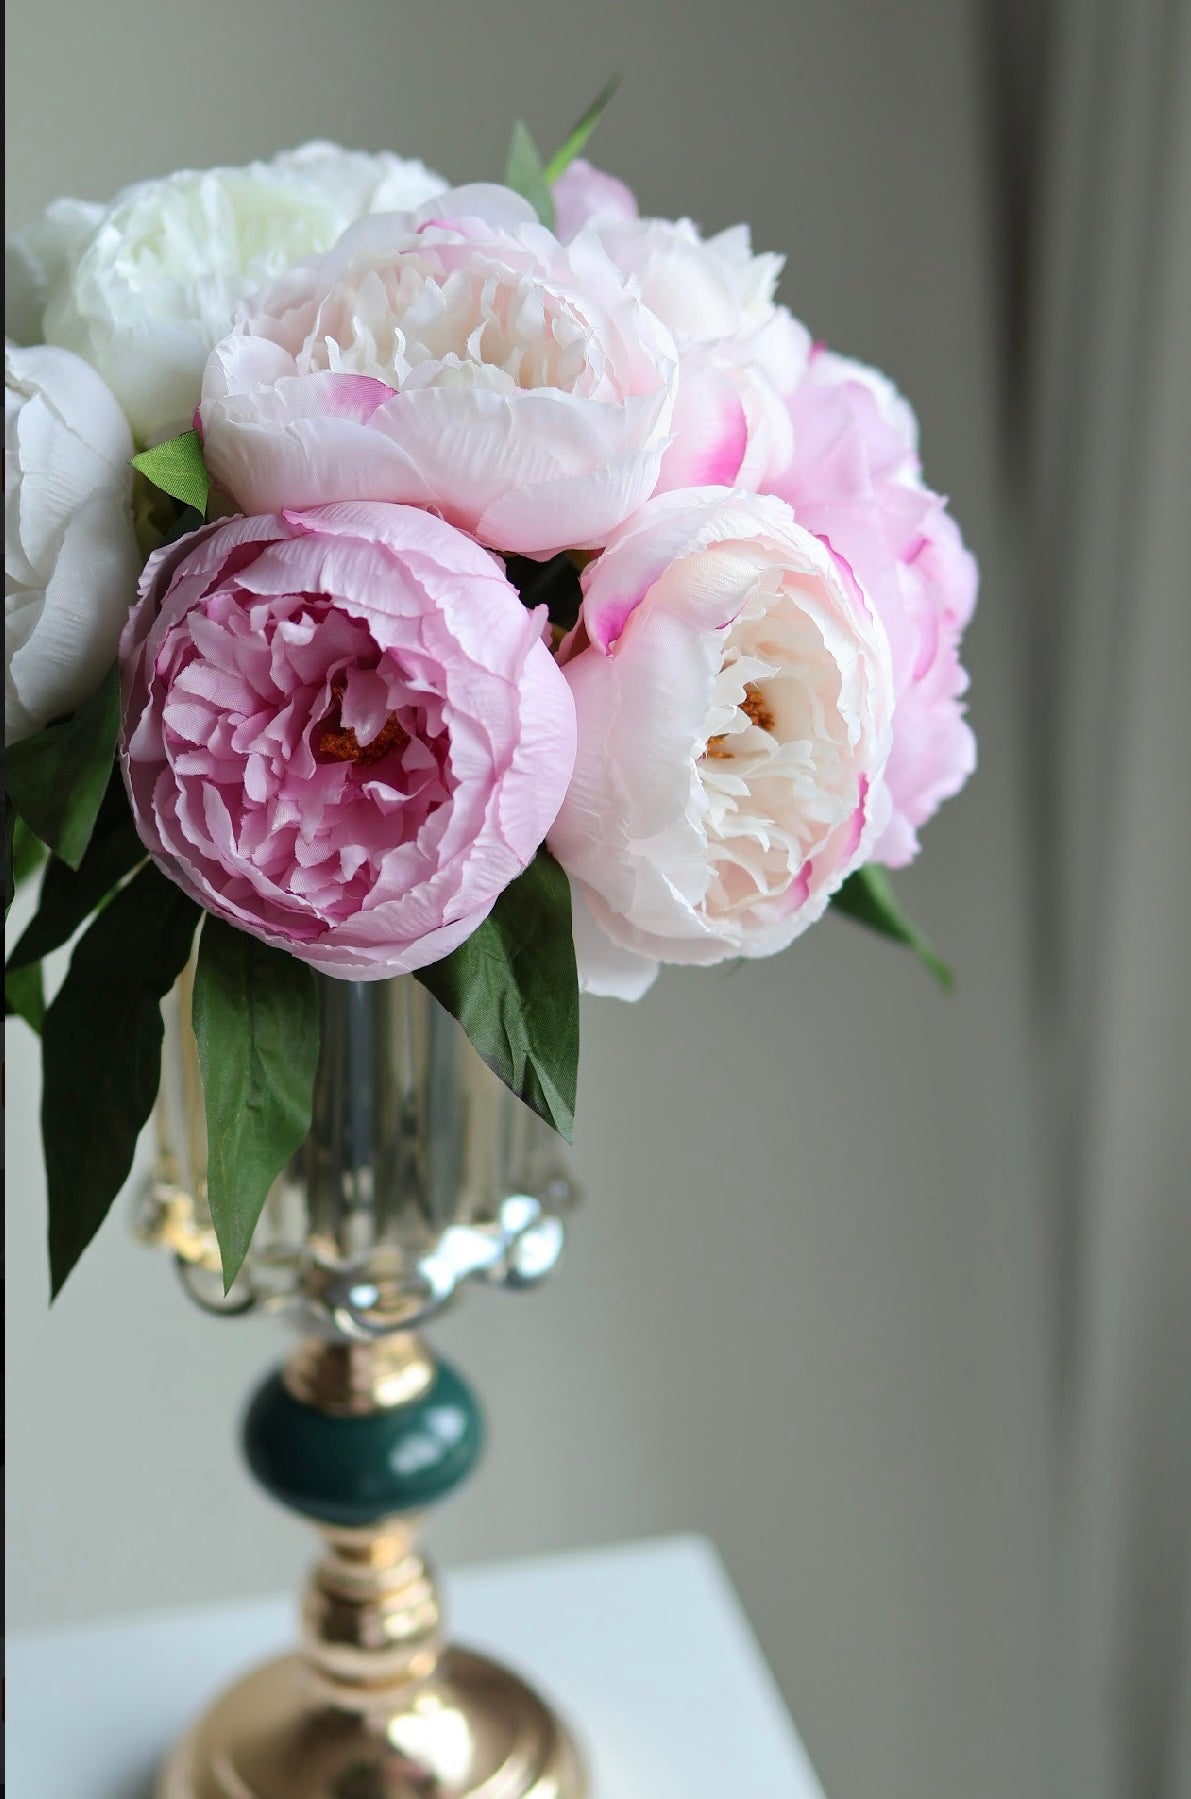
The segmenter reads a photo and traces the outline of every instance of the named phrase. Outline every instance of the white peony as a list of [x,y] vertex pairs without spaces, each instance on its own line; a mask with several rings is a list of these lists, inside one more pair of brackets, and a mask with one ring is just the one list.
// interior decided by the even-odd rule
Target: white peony
[[15,742],[74,709],[96,689],[115,657],[118,639],[135,596],[141,562],[131,520],[130,501],[132,438],[119,404],[94,370],[72,353],[57,347],[22,348],[5,342],[5,742]]
[[137,440],[150,443],[190,425],[198,401],[203,366],[210,349],[228,330],[237,303],[295,262],[329,248],[351,221],[371,211],[415,207],[444,188],[444,182],[421,164],[384,153],[371,155],[314,142],[262,164],[177,173],[127,188],[89,224],[88,234],[49,259],[39,253],[43,222],[18,238],[17,247],[31,242],[35,273],[45,289],[44,338],[78,353],[102,375],[127,413]]
[[389,153],[372,153],[346,150],[327,141],[317,140],[275,156],[269,166],[284,173],[291,174],[323,192],[345,225],[368,214],[411,210],[446,190],[446,181],[418,160],[405,159]]
[[884,772],[890,749],[893,696],[889,646],[883,629],[844,566],[779,501],[746,493],[704,488],[654,497],[583,573],[584,603],[563,667],[576,704],[578,747],[572,783],[547,843],[572,880],[575,937],[581,983],[587,991],[634,999],[648,986],[661,962],[701,964],[773,954],[819,918],[842,881],[867,858],[889,814]]
[[99,204],[67,198],[53,201],[38,219],[5,240],[5,337],[23,345],[43,342],[44,314],[49,290],[74,264],[105,210]]

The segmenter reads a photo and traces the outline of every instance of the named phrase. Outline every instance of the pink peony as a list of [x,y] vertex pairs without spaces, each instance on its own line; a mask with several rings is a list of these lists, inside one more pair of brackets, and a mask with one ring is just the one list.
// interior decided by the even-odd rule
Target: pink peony
[[594,195],[587,226],[651,312],[671,331],[679,357],[679,379],[671,442],[663,459],[658,491],[702,484],[756,488],[765,469],[785,461],[792,451],[791,428],[785,398],[803,378],[811,346],[808,332],[773,298],[784,258],[753,252],[747,226],[739,225],[705,239],[690,220],[645,219],[598,204]]
[[364,980],[396,975],[436,961],[467,939],[540,846],[565,792],[574,756],[574,715],[567,684],[542,641],[543,618],[526,610],[493,557],[444,521],[408,507],[360,503],[214,523],[151,557],[121,645],[124,774],[137,828],[156,863],[203,907],[330,974]]
[[668,438],[675,388],[675,348],[668,331],[647,311],[591,235],[565,248],[514,193],[500,187],[473,187],[445,193],[415,212],[370,217],[350,227],[329,255],[298,265],[244,304],[205,368],[200,415],[211,473],[248,512],[355,498],[425,505],[497,549],[543,558],[576,546],[596,547],[653,492]]
[[581,229],[594,222],[637,219],[638,213],[637,200],[627,185],[581,158],[576,158],[553,185],[552,192],[555,208],[555,231],[564,243],[570,241]]
[[884,376],[865,366],[817,348],[788,405],[794,436],[790,454],[762,484],[789,502],[801,524],[822,538],[847,562],[882,618],[891,646],[896,700],[892,748],[886,772],[893,809],[874,851],[875,858],[893,867],[904,866],[918,853],[918,830],[947,798],[958,791],[975,767],[976,747],[960,700],[969,682],[959,659],[960,637],[975,608],[977,568],[941,498],[923,485],[917,451],[917,429],[913,412]]
[[704,488],[654,498],[583,572],[584,608],[564,668],[576,705],[578,744],[574,775],[548,843],[571,877],[581,982],[590,991],[634,998],[649,985],[660,962],[709,963],[781,950],[821,915],[842,880],[868,857],[888,815],[883,773],[889,751],[892,686],[886,635],[844,566],[777,499]]

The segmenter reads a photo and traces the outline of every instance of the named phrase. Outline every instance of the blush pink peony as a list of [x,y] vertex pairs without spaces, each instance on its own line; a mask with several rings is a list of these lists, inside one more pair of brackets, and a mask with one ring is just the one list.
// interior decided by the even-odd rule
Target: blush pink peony
[[591,234],[565,247],[537,221],[528,204],[503,187],[472,187],[442,194],[415,212],[372,217],[351,226],[328,255],[300,264],[240,307],[233,332],[216,347],[205,371],[200,416],[210,471],[245,510],[255,512],[355,498],[424,505],[498,550],[543,558],[573,546],[596,547],[653,492],[669,436],[677,358],[671,334],[641,302]]
[[583,610],[563,668],[575,699],[578,740],[574,777],[548,842],[571,878],[581,982],[588,991],[634,998],[648,986],[661,962],[707,963],[780,951],[821,915],[838,885],[867,858],[886,821],[892,685],[886,634],[845,567],[775,498],[704,488],[655,497],[583,573]]
[[969,681],[959,659],[960,639],[974,609],[977,587],[977,568],[941,498],[923,484],[917,450],[917,426],[911,409],[884,375],[818,347],[788,404],[793,434],[790,454],[762,484],[788,501],[800,523],[825,540],[846,561],[881,616],[891,647],[896,699],[892,748],[886,773],[893,811],[873,854],[884,863],[897,868],[912,860],[919,848],[918,831],[944,800],[958,791],[975,768],[976,748],[961,702]]
[[150,558],[122,643],[123,769],[137,828],[156,863],[203,907],[329,974],[370,981],[436,962],[467,938],[540,846],[565,793],[574,755],[574,713],[568,686],[542,639],[543,618],[525,609],[494,558],[453,527],[422,511],[383,504],[358,503],[215,523]]
[[784,258],[752,251],[748,228],[740,224],[706,239],[689,219],[639,218],[627,190],[590,167],[564,199],[563,217],[585,235],[593,234],[647,307],[672,333],[680,362],[672,441],[663,460],[658,491],[701,484],[756,488],[765,469],[786,460],[791,452],[791,425],[784,400],[804,376],[811,345],[808,332],[774,297]]
[[568,242],[589,224],[614,220],[634,220],[639,216],[637,201],[630,188],[617,178],[595,167],[583,158],[576,158],[553,184],[552,195],[555,208],[555,229],[562,242]]

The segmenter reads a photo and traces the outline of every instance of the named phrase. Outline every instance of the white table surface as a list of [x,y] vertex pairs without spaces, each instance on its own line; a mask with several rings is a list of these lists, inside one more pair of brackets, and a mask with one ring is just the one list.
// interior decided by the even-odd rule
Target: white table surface
[[[824,1799],[820,1787],[713,1548],[700,1538],[675,1539],[465,1570],[443,1578],[454,1639],[498,1655],[530,1677],[565,1713],[587,1754],[593,1799]],[[218,1690],[253,1663],[294,1645],[296,1604],[292,1597],[178,1611],[15,1637],[7,1642],[5,1783],[11,1799],[151,1799],[154,1769],[168,1745]]]

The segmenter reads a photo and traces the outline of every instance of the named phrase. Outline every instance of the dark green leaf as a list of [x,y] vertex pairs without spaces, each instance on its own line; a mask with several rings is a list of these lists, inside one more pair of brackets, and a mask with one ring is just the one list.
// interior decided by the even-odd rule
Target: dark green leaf
[[172,544],[177,542],[203,526],[204,522],[204,515],[194,507],[186,506],[177,514],[172,528],[165,541]]
[[133,457],[131,464],[158,488],[187,507],[193,507],[199,515],[205,515],[209,496],[209,480],[204,459],[201,435],[196,428],[182,433]]
[[417,977],[459,1022],[477,1051],[505,1084],[570,1142],[573,1134],[579,1047],[578,983],[572,935],[569,881],[558,864],[543,847],[529,868],[502,893],[489,917],[463,945],[444,960],[417,973]]
[[164,492],[134,467],[131,485],[131,507],[134,530],[141,555],[144,560],[168,541],[179,514],[179,503]]
[[545,603],[551,623],[566,633],[577,623],[582,600],[578,569],[570,552],[563,552],[544,562],[512,555],[505,559],[507,577],[517,589],[525,606],[532,609]]
[[14,839],[16,827],[19,821],[11,798],[6,790],[4,805],[4,851],[5,873],[5,901],[6,919],[15,894],[15,854]]
[[113,667],[96,693],[68,719],[53,723],[40,732],[9,746],[6,752],[6,788],[25,823],[61,859],[77,869],[87,847],[112,768],[120,719],[120,694],[117,668]]
[[160,1002],[186,964],[200,915],[198,907],[150,862],[100,912],[75,949],[65,981],[47,1011],[43,1028],[43,1083],[42,1128],[48,1186],[51,1287],[55,1296],[101,1223],[129,1173],[138,1136],[151,1111],[158,1090],[163,1029]]
[[12,865],[15,885],[18,887],[35,874],[45,861],[47,852],[44,845],[19,816],[15,817]]
[[158,487],[139,469],[134,468],[132,483],[132,515],[138,546],[144,559],[166,544],[172,543],[201,526],[204,521],[204,510],[183,503]]
[[924,933],[905,916],[895,898],[888,872],[881,864],[870,863],[847,879],[832,900],[832,908],[847,917],[913,950],[926,967],[944,989],[950,991],[954,983],[953,971],[936,953]]
[[208,1141],[208,1201],[220,1247],[226,1292],[240,1269],[270,1186],[309,1131],[319,1043],[317,991],[313,971],[305,964],[210,915],[203,923],[194,988],[192,1017],[202,1073]]
[[147,854],[136,832],[120,774],[114,770],[101,805],[92,837],[76,871],[56,857],[51,858],[42,884],[38,910],[8,959],[8,971],[15,971],[36,962],[65,943],[112,890]]
[[530,202],[542,223],[552,229],[554,224],[554,206],[550,189],[536,145],[527,127],[520,120],[515,123],[505,171],[505,184]]
[[19,815],[11,796],[5,791],[4,844],[5,868],[6,916],[18,888],[35,873],[45,860],[47,850]]
[[44,985],[41,965],[39,963],[13,972],[5,970],[5,1016],[21,1016],[36,1033],[40,1033],[45,1013]]
[[545,166],[543,173],[546,184],[551,187],[585,148],[595,128],[620,84],[621,78],[618,74],[610,80],[568,135],[563,144]]

